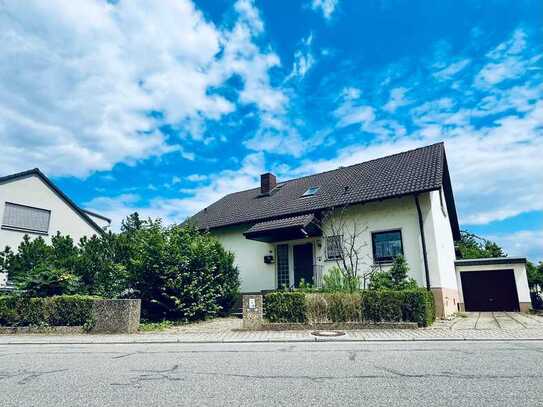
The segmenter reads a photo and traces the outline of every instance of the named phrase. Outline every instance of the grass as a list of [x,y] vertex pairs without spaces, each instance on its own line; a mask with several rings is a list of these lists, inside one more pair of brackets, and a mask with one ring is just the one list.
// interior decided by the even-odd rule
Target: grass
[[174,326],[174,321],[165,320],[164,321],[156,322],[141,322],[140,324],[139,331],[142,332],[152,332],[163,331],[168,329]]

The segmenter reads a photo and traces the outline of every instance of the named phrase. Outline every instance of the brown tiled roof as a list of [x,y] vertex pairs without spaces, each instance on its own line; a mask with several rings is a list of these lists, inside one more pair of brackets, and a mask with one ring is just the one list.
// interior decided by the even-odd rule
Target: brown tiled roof
[[[378,200],[439,189],[445,181],[450,185],[443,142],[346,167],[279,183],[270,195],[262,196],[259,188],[229,194],[198,213],[191,218],[203,230],[237,224],[250,223],[313,212],[333,207]],[[314,196],[301,197],[309,187],[320,187]],[[456,211],[452,200],[452,210],[457,229]],[[452,189],[449,194],[445,194],[447,199],[452,199]],[[451,209],[448,201],[449,213]]]

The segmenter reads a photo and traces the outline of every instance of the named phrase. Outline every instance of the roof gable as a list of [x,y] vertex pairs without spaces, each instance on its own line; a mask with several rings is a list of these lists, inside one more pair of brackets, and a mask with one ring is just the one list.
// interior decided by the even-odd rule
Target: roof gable
[[[259,188],[229,194],[198,213],[191,218],[200,228],[214,228],[236,224],[247,223],[311,212],[338,206],[367,202],[440,189],[444,179],[444,173],[447,169],[443,142],[350,166],[279,183],[270,195],[262,195]],[[301,196],[311,187],[320,187],[314,195],[305,197]],[[452,199],[452,190],[449,198]]]
[[104,234],[104,230],[89,217],[86,212],[77,205],[37,168],[17,173],[2,177],[0,177],[0,183],[15,181],[19,179],[31,176],[36,176],[50,188],[72,209],[87,223],[96,231],[100,234]]

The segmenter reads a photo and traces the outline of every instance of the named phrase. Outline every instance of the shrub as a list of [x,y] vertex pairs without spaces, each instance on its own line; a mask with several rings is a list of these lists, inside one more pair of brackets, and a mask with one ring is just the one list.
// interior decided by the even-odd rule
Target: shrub
[[329,321],[328,312],[328,303],[325,295],[320,293],[313,293],[305,295],[306,321],[310,323],[321,323]]
[[233,262],[235,257],[222,247],[218,240],[209,234],[200,232],[190,225],[184,226],[163,227],[160,221],[148,221],[138,230],[134,230],[126,237],[130,239],[129,250],[129,261],[127,265],[128,279],[131,286],[142,300],[142,313],[144,318],[154,321],[167,319],[188,321],[204,319],[219,314],[224,307],[231,306],[235,301],[239,286],[238,271]]
[[58,268],[51,264],[43,263],[39,263],[28,272],[19,276],[16,281],[17,288],[26,292],[27,296],[43,297],[77,293],[79,289],[79,278],[67,270],[62,268]]
[[362,320],[361,298],[360,294],[356,293],[351,294],[349,293],[332,293],[327,295],[328,305],[328,316],[331,322],[357,322]]
[[427,326],[432,324],[435,319],[435,307],[432,293],[423,288],[404,290],[395,291],[389,290],[369,290],[362,293],[362,312],[364,319],[375,322],[390,321],[398,321],[415,322],[422,326]]
[[82,326],[88,323],[92,318],[92,307],[93,301],[98,297],[75,295],[56,296],[44,298],[33,298],[25,296],[13,295],[0,297],[0,325],[11,326]]
[[378,271],[371,274],[369,288],[375,290],[383,290],[387,289],[392,290],[397,290],[414,289],[419,287],[414,279],[408,277],[409,269],[408,263],[403,256],[400,255],[395,258],[389,271]]
[[352,293],[357,291],[360,287],[360,280],[358,276],[348,275],[342,272],[340,268],[334,265],[328,272],[324,274],[323,279],[323,290],[329,292],[345,292]]
[[295,292],[275,292],[265,295],[264,300],[264,314],[268,321],[273,322],[284,322],[303,323],[306,319],[306,307],[305,298],[306,294],[302,292]]
[[417,322],[421,326],[429,326],[435,321],[435,304],[433,294],[429,291],[423,288],[406,290],[402,291],[402,316],[405,321]]

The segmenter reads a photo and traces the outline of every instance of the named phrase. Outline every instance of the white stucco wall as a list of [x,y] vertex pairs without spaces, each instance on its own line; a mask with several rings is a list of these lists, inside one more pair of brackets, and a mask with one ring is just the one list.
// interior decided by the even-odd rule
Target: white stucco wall
[[524,303],[531,303],[530,293],[528,283],[526,269],[526,265],[522,263],[518,263],[516,264],[496,264],[474,265],[470,266],[460,265],[456,265],[456,276],[459,292],[459,299],[461,303],[464,303],[463,292],[462,293],[461,273],[466,272],[488,271],[503,270],[513,270],[515,279],[515,283],[517,291],[519,302]]
[[276,264],[264,264],[264,256],[272,254],[275,256],[274,247],[273,245],[246,239],[242,233],[249,229],[250,225],[244,225],[240,226],[234,226],[211,230],[211,233],[216,236],[224,247],[235,255],[235,261],[240,273],[240,280],[241,284],[240,289],[241,292],[256,292],[262,290],[271,290],[276,288]]
[[432,191],[419,197],[424,227],[431,287],[447,288],[457,290],[457,285],[455,269],[455,260],[456,258],[452,233],[444,198],[439,191]]
[[[354,206],[345,211],[343,216],[345,220],[345,229],[348,230],[354,223],[358,223],[358,230],[364,230],[360,237],[360,242],[359,246],[364,245],[363,255],[366,263],[363,267],[367,270],[373,263],[372,232],[378,232],[397,229],[401,231],[404,256],[410,266],[410,277],[414,278],[423,287],[426,283],[423,262],[421,242],[416,208],[413,197],[409,196],[397,199],[392,199],[361,205]],[[317,258],[321,256],[321,261],[326,272],[337,263],[332,260],[326,260],[325,242],[322,243],[321,253],[317,253]],[[323,227],[325,235],[331,234],[329,226],[325,223]],[[389,265],[382,265],[382,270],[387,269]],[[348,232],[344,235],[353,234]]]
[[93,227],[88,223],[51,189],[36,175],[31,175],[24,178],[20,178],[6,182],[0,184],[0,223],[3,219],[3,214],[5,207],[5,201],[9,202],[49,210],[51,211],[50,220],[49,231],[48,235],[39,235],[17,231],[0,229],[0,247],[10,246],[12,249],[16,250],[24,235],[27,234],[31,237],[41,236],[47,241],[59,231],[62,235],[70,235],[77,243],[82,236],[91,236],[97,233]]

